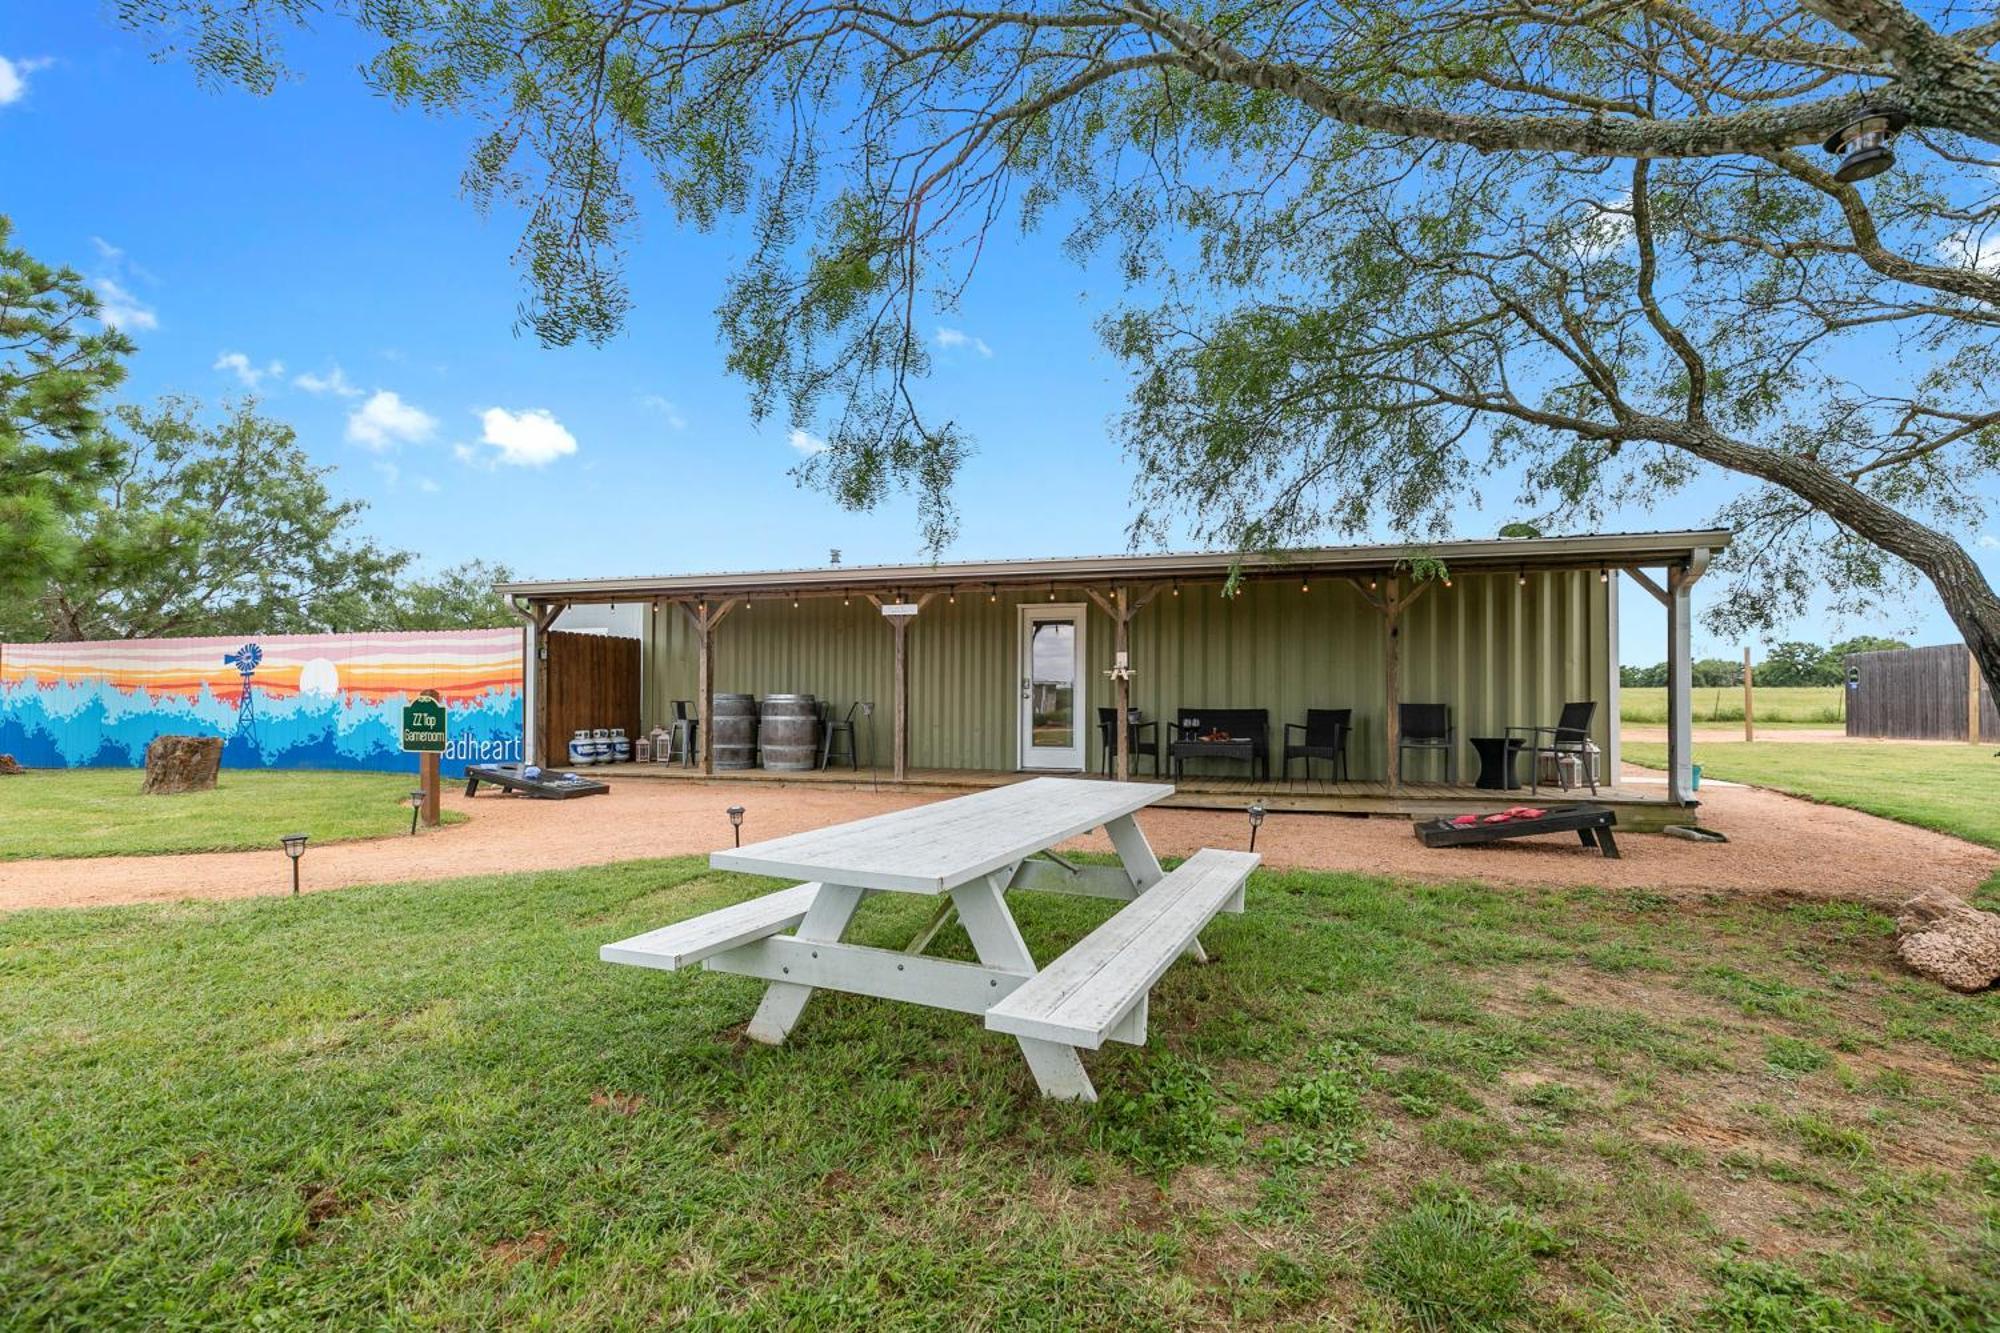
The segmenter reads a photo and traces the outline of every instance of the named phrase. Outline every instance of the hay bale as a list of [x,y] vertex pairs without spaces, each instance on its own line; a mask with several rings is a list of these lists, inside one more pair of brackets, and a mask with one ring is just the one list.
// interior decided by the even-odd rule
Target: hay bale
[[1982,990],[2000,980],[2000,914],[1983,911],[1941,889],[1927,889],[1906,901],[1898,911],[1898,956],[1913,970],[1956,991],[1969,993]]
[[194,791],[212,790],[216,787],[224,739],[218,736],[186,736],[164,735],[155,738],[146,748],[144,794],[175,794]]

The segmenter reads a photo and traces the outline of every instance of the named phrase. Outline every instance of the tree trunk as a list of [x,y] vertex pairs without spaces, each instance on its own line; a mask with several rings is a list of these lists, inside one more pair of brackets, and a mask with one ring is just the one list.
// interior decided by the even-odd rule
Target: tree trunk
[[1857,535],[1911,565],[1930,582],[1962,636],[1987,683],[2000,699],[2000,599],[1975,561],[1958,541],[1913,519],[1811,459],[1733,440],[1705,426],[1669,421],[1659,437],[1713,463],[1778,485],[1797,495]]

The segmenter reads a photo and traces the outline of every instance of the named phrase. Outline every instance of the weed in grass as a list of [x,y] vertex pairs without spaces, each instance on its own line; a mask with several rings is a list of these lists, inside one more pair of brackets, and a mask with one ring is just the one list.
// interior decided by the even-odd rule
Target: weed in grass
[[1810,1074],[1826,1068],[1832,1058],[1825,1049],[1810,1041],[1779,1035],[1766,1038],[1766,1065],[1776,1072],[1792,1075]]
[[1094,1145],[1125,1157],[1143,1169],[1162,1176],[1188,1163],[1228,1157],[1241,1144],[1241,1127],[1219,1115],[1219,1100],[1207,1070],[1168,1051],[1138,1063],[1135,1068],[1141,1083],[1135,1088],[1110,1087],[1098,1106],[1092,1129]]
[[1481,1163],[1492,1160],[1508,1148],[1515,1136],[1504,1126],[1488,1120],[1465,1117],[1452,1117],[1431,1122],[1423,1127],[1422,1136],[1425,1140],[1456,1154],[1468,1162]]
[[1820,1291],[1794,1269],[1779,1263],[1732,1259],[1719,1265],[1715,1276],[1722,1293],[1704,1310],[1704,1325],[1737,1333],[1874,1333],[1884,1327],[1833,1296]]
[[1426,1187],[1415,1205],[1381,1227],[1371,1241],[1363,1278],[1369,1287],[1395,1301],[1418,1328],[1429,1330],[1498,1330],[1507,1327],[1530,1308],[1528,1285],[1536,1272],[1538,1258],[1556,1251],[1553,1235],[1511,1207],[1493,1207],[1449,1186]]
[[1990,1154],[1982,1154],[1974,1159],[1967,1170],[1968,1179],[1989,1196],[2000,1198],[2000,1158]]
[[1421,1066],[1410,1066],[1398,1071],[1389,1078],[1388,1085],[1392,1097],[1407,1114],[1419,1119],[1433,1119],[1446,1106],[1469,1112],[1481,1110],[1481,1104],[1456,1077],[1443,1071]]
[[1333,1069],[1281,1084],[1258,1103],[1258,1112],[1264,1119],[1316,1128],[1332,1127],[1351,1128],[1367,1119],[1363,1103],[1362,1084],[1349,1070]]
[[1559,1124],[1569,1124],[1579,1116],[1595,1108],[1595,1103],[1588,1094],[1577,1088],[1555,1081],[1535,1083],[1518,1091],[1513,1099],[1517,1104],[1535,1109]]
[[1873,1146],[1867,1137],[1858,1130],[1836,1124],[1822,1115],[1809,1113],[1789,1118],[1786,1123],[1805,1149],[1814,1155],[1839,1158],[1853,1164],[1865,1161],[1873,1155]]

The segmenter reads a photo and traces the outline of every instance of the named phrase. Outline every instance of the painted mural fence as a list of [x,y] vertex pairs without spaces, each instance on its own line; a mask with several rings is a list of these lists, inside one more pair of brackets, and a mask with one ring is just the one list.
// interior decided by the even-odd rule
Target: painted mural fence
[[148,743],[160,734],[222,735],[224,768],[329,769],[415,772],[417,756],[400,751],[401,708],[420,691],[434,691],[449,708],[449,738],[442,771],[461,776],[467,763],[521,761],[523,734],[522,635],[515,629],[486,630],[0,645],[0,748],[30,767],[139,766]]

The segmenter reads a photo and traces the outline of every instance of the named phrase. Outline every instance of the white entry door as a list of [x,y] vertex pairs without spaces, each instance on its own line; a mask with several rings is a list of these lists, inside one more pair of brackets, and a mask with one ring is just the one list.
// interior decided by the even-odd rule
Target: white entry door
[[1020,608],[1019,696],[1020,768],[1040,770],[1079,771],[1085,767],[1088,729],[1083,707],[1087,694],[1083,682],[1085,608],[1079,604],[1027,604]]

